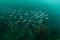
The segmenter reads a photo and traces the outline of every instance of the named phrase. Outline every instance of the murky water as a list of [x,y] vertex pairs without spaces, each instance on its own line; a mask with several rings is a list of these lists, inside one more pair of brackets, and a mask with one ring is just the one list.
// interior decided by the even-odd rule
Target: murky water
[[[1,36],[0,37],[1,40],[35,40],[36,37],[36,34],[41,26],[42,24],[42,27],[44,30],[42,31],[42,34],[38,34],[42,36],[39,36],[37,35],[38,36],[38,40],[39,40],[39,37],[41,37],[41,39],[40,40],[49,40],[50,39],[50,40],[55,40],[60,38],[60,36],[57,36],[57,35],[60,35],[60,1],[59,0],[47,0],[45,1],[45,0],[0,0],[0,20],[1,22],[0,22],[0,31],[1,33],[0,33]],[[46,29],[48,29],[48,31],[46,32]],[[47,33],[49,33],[48,35],[46,35]],[[43,33],[46,33],[46,34],[43,34]],[[50,36],[50,35],[52,35]],[[57,37],[59,37],[57,38]],[[23,39],[23,38],[25,38]],[[43,38],[45,38],[43,39]],[[49,18],[49,19],[48,18]],[[47,20],[48,19],[48,20]],[[45,29],[44,28],[45,28]],[[26,35],[27,34],[27,35]],[[48,36],[48,37],[47,36]],[[4,38],[4,39],[3,39]],[[37,40],[37,39],[36,40]]]

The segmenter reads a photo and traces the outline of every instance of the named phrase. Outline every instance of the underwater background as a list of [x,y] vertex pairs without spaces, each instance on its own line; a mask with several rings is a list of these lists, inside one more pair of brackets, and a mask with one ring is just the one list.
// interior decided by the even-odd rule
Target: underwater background
[[[0,0],[0,40],[60,40],[60,0]],[[39,31],[41,28],[40,27],[44,28],[43,29],[41,32],[40,34]]]

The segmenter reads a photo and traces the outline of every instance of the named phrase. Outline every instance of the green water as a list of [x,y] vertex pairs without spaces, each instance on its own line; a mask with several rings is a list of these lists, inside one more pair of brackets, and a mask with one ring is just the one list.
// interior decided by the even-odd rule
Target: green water
[[[58,33],[59,33],[60,36],[60,1],[59,0],[0,0],[0,8],[12,8],[13,9],[15,8],[18,9],[18,8],[22,8],[22,9],[26,8],[27,10],[34,10],[34,9],[38,9],[41,10],[42,12],[46,12],[46,14],[48,14],[49,19],[48,19],[48,24],[47,25],[48,25],[48,28],[49,30],[57,30]],[[12,39],[12,37],[11,38],[10,37],[7,39],[7,36],[6,36],[6,39],[3,39],[3,40],[6,40],[7,39],[7,40],[9,40],[9,38],[10,38],[10,40],[17,40],[13,38],[13,39]],[[19,34],[17,38],[19,38]],[[29,40],[27,38],[26,39]],[[11,35],[8,35],[11,36]],[[24,33],[23,31],[22,31]],[[23,29],[22,29],[23,30]],[[34,33],[33,33],[34,34]],[[20,34],[21,35],[21,34]],[[5,35],[4,35],[5,36]],[[4,38],[4,37],[3,37]]]

